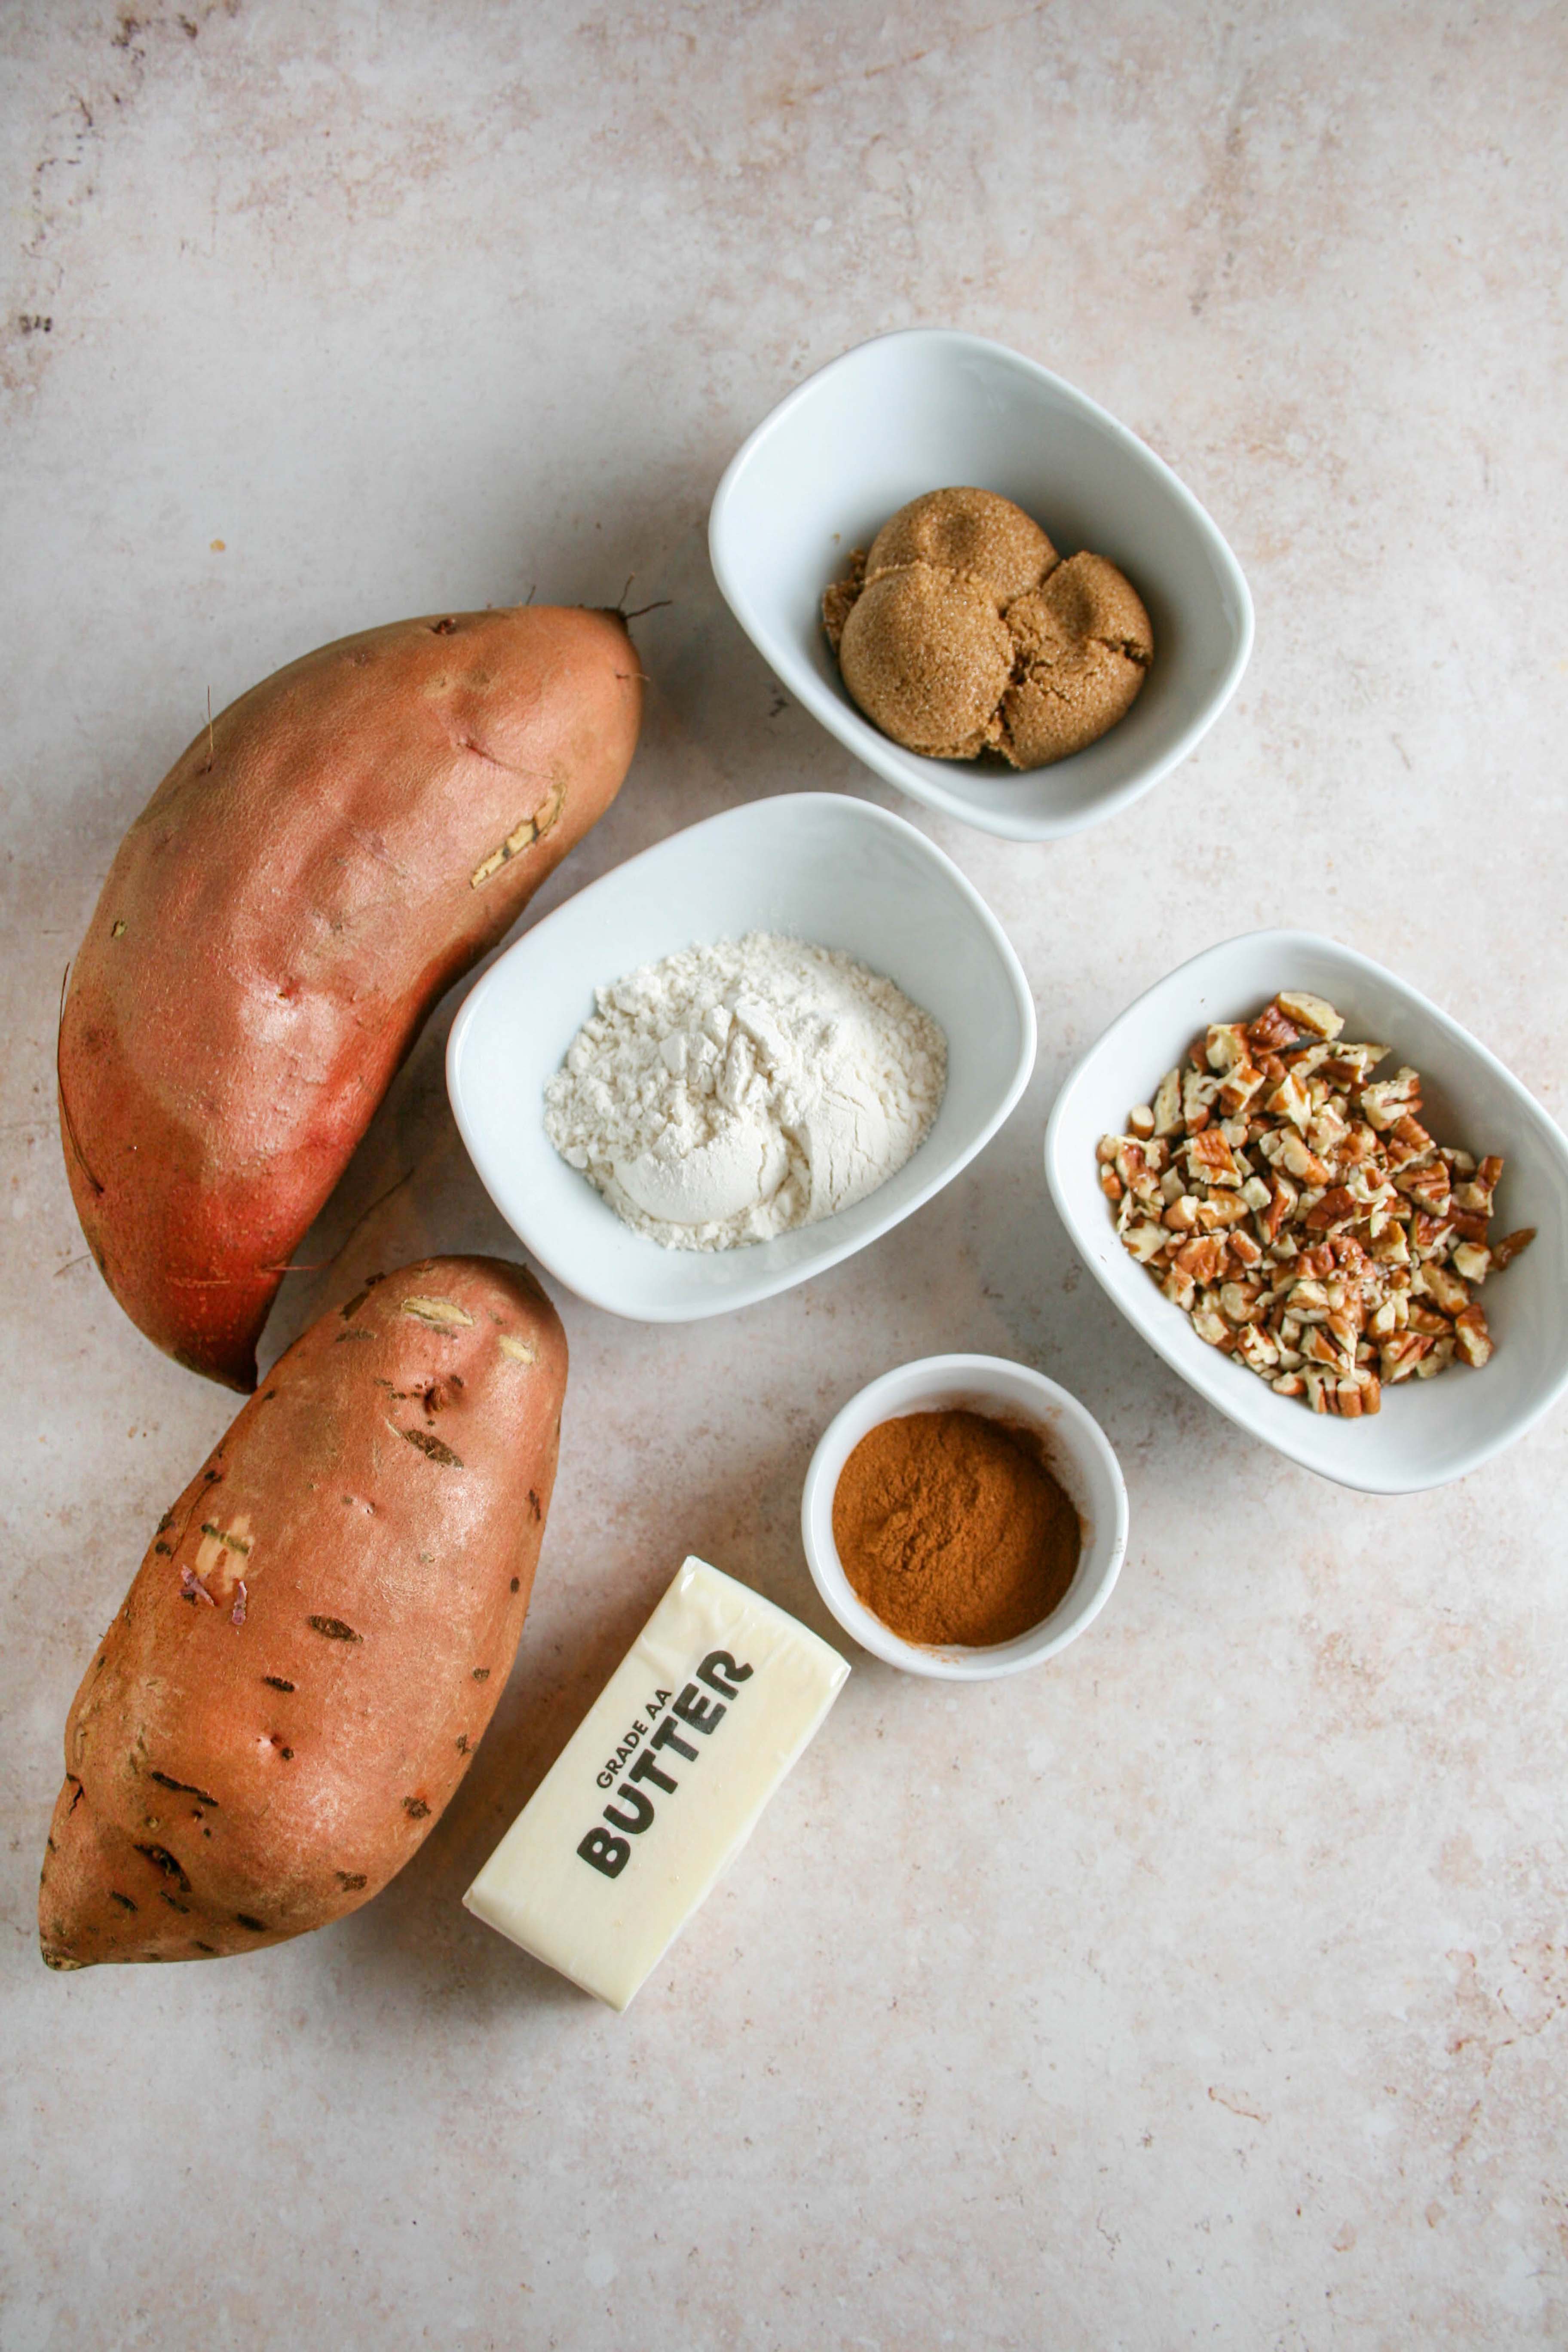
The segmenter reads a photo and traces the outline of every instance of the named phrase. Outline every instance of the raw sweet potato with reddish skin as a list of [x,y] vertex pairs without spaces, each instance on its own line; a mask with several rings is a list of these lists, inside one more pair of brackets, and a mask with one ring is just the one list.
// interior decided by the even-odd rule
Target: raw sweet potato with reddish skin
[[456,1790],[505,1684],[523,1622],[553,1483],[566,1367],[566,1340],[555,1310],[523,1269],[494,1260],[448,1257],[406,1266],[323,1317],[280,1360],[161,1525],[73,1703],[66,1730],[67,1774],[48,1837],[38,1902],[43,1957],[52,1968],[211,1957],[255,1949],[319,1927],[368,1901],[417,1849]]
[[244,1391],[256,1385],[255,1349],[284,1267],[334,1185],[434,1003],[503,935],[542,880],[606,809],[634,753],[642,705],[639,663],[617,613],[527,607],[408,621],[324,646],[261,683],[205,728],[167,776],[121,845],[70,976],[58,1048],[61,1128],[72,1192],[90,1250],[120,1303],[148,1337],[183,1363]]

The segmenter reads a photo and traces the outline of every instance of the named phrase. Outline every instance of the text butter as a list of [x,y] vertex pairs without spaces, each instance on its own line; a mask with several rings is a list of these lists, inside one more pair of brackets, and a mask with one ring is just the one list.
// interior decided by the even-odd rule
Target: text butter
[[784,1612],[697,1558],[688,1558],[621,1666],[463,1899],[474,1914],[618,2011],[624,2009],[745,1842],[767,1802],[816,1732],[849,1672],[845,1659]]

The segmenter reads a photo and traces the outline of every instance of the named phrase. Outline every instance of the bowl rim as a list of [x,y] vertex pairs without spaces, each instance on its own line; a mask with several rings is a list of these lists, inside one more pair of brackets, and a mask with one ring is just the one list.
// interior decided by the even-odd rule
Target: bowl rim
[[[1073,1393],[1022,1360],[959,1351],[912,1360],[888,1370],[850,1395],[830,1419],[813,1451],[802,1487],[801,1532],[809,1571],[822,1601],[845,1634],[884,1664],[926,1678],[971,1682],[994,1680],[1035,1667],[1056,1656],[1088,1629],[1107,1604],[1124,1563],[1131,1518],[1126,1486],[1115,1451],[1097,1420]],[[938,1391],[958,1384],[1001,1398],[998,1374],[1030,1390],[1067,1424],[1063,1446],[1079,1460],[1094,1458],[1108,1477],[1115,1505],[1110,1526],[1094,1531],[1097,1558],[1088,1604],[1069,1626],[1050,1633],[1056,1612],[1014,1641],[989,1648],[926,1648],[894,1634],[855,1595],[838,1559],[831,1530],[831,1490],[826,1496],[822,1545],[814,1524],[830,1473],[835,1489],[844,1461],[837,1460],[845,1429],[872,1412],[860,1434],[885,1420],[922,1410],[919,1391]],[[887,1413],[875,1412],[880,1398],[914,1381],[916,1391]],[[831,1553],[831,1572],[824,1566],[823,1549]]]
[[1427,1492],[1460,1478],[1501,1454],[1534,1427],[1568,1388],[1568,1360],[1495,1434],[1463,1446],[1433,1475],[1394,1475],[1348,1455],[1344,1470],[1328,1468],[1292,1444],[1288,1426],[1279,1435],[1263,1424],[1256,1404],[1244,1388],[1233,1397],[1184,1360],[1173,1343],[1186,1318],[1167,1325],[1152,1309],[1165,1303],[1152,1287],[1136,1307],[1111,1285],[1103,1260],[1080,1224],[1065,1191],[1063,1136],[1089,1068],[1114,1045],[1149,999],[1174,981],[1196,976],[1237,950],[1264,947],[1286,962],[1293,956],[1326,953],[1352,971],[1392,989],[1432,1021],[1461,1054],[1478,1062],[1543,1126],[1568,1184],[1568,1138],[1520,1078],[1484,1045],[1421,991],[1389,967],[1327,934],[1296,928],[1264,927],[1213,943],[1163,974],[1129,1003],[1077,1059],[1058,1089],[1044,1131],[1044,1171],[1053,1205],[1081,1262],[1133,1328],[1198,1395],[1248,1434],[1326,1482],[1371,1496],[1397,1496]]
[[[851,793],[779,793],[737,803],[663,836],[580,888],[507,945],[474,983],[458,1012],[446,1046],[445,1073],[448,1099],[463,1145],[485,1191],[508,1227],[546,1272],[583,1302],[629,1321],[650,1325],[679,1325],[739,1311],[813,1279],[879,1240],[952,1183],[988,1144],[1019,1103],[1032,1074],[1037,1049],[1037,1023],[1032,989],[1016,951],[996,915],[952,858],[909,820]],[[818,1255],[784,1268],[759,1274],[722,1296],[662,1303],[655,1309],[628,1307],[615,1287],[558,1264],[547,1222],[518,1221],[491,1190],[476,1140],[459,1073],[465,1041],[506,963],[569,918],[581,921],[584,905],[642,865],[707,832],[783,822],[784,811],[798,811],[804,802],[832,810],[836,816],[915,845],[918,853],[960,898],[989,942],[1010,991],[1019,1021],[1020,1046],[1009,1082],[994,1108],[944,1172],[918,1185],[906,1202],[884,1211],[857,1239],[822,1242]],[[738,1255],[763,1259],[770,1245],[764,1243]],[[827,1217],[816,1227],[796,1229],[830,1234],[835,1220]]]
[[[793,694],[850,752],[887,782],[933,810],[994,836],[1022,842],[1062,838],[1108,819],[1133,804],[1193,751],[1231,701],[1252,655],[1256,625],[1252,595],[1238,560],[1205,508],[1164,459],[1090,395],[1012,347],[962,329],[921,326],[900,329],[866,339],[822,365],[784,394],[747,436],[723,469],[710,509],[708,536],[710,562],[721,593],[750,640]],[[730,558],[724,529],[734,487],[758,450],[829,377],[847,370],[876,346],[900,342],[984,354],[1036,380],[1098,425],[1131,461],[1160,481],[1187,515],[1229,587],[1240,617],[1230,658],[1206,704],[1147,766],[1077,813],[1010,816],[1006,812],[980,809],[942,781],[939,763],[897,747],[846,700],[832,693],[794,650],[763,623]]]

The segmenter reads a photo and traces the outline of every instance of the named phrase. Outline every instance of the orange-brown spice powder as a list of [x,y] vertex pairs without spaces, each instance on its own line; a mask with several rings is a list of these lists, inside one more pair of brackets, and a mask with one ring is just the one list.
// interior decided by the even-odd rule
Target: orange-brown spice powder
[[969,1410],[950,1409],[894,1418],[870,1430],[848,1456],[836,1488],[832,1516],[835,1542],[847,1579],[861,1601],[895,1633],[912,1643],[986,1646],[1014,1639],[1047,1617],[1068,1591],[1079,1555],[1082,1535],[1076,1510],[1043,1461],[1033,1437]]

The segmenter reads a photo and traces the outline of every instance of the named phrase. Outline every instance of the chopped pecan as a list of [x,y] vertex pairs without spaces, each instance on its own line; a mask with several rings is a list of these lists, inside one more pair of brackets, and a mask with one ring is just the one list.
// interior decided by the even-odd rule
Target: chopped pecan
[[1311,1104],[1306,1087],[1293,1071],[1288,1074],[1266,1098],[1264,1108],[1270,1116],[1289,1120],[1299,1129],[1305,1129],[1311,1116]]
[[1263,1071],[1251,1063],[1241,1063],[1233,1067],[1226,1076],[1222,1083],[1219,1098],[1220,1106],[1229,1117],[1237,1117],[1247,1110],[1267,1082]]
[[1279,1368],[1280,1353],[1278,1339],[1261,1325],[1251,1322],[1237,1331],[1236,1354],[1259,1377],[1268,1377]]
[[1209,1231],[1221,1230],[1245,1221],[1249,1213],[1246,1202],[1238,1191],[1219,1191],[1198,1202],[1196,1214],[1199,1230]]
[[1438,1143],[1423,1121],[1420,1075],[1407,1066],[1374,1083],[1386,1047],[1343,1040],[1342,1017],[1320,997],[1286,991],[1250,1023],[1213,1023],[1191,1041],[1184,1061],[1164,1075],[1152,1100],[1129,1113],[1126,1134],[1102,1138],[1096,1153],[1119,1237],[1210,1345],[1237,1358],[1282,1396],[1304,1398],[1315,1412],[1358,1419],[1379,1412],[1382,1382],[1436,1377],[1454,1360],[1484,1364],[1493,1344],[1469,1288],[1502,1268],[1533,1237],[1531,1228],[1490,1240],[1490,1213],[1503,1163]]
[[1191,1312],[1196,1295],[1195,1286],[1190,1277],[1173,1265],[1167,1268],[1162,1279],[1161,1286],[1163,1295],[1184,1311]]
[[1454,1347],[1466,1363],[1476,1369],[1483,1367],[1491,1356],[1493,1346],[1484,1311],[1479,1302],[1473,1302],[1456,1317],[1454,1326]]
[[1376,1265],[1390,1269],[1407,1266],[1411,1259],[1410,1238],[1405,1224],[1394,1223],[1373,1237],[1370,1254]]
[[1279,1158],[1288,1172],[1307,1186],[1322,1186],[1328,1183],[1331,1173],[1329,1166],[1313,1153],[1300,1134],[1289,1129],[1283,1135]]
[[1429,1260],[1421,1266],[1417,1282],[1412,1286],[1429,1297],[1446,1316],[1457,1316],[1469,1304],[1469,1294],[1465,1282],[1456,1274],[1435,1260]]
[[1224,1244],[1211,1236],[1196,1235],[1173,1255],[1171,1263],[1195,1284],[1202,1286],[1213,1283],[1219,1276],[1224,1255]]
[[1275,1243],[1282,1224],[1289,1219],[1294,1211],[1299,1196],[1296,1189],[1288,1177],[1276,1173],[1271,1181],[1268,1207],[1260,1215],[1262,1236],[1267,1244]]
[[1350,1129],[1350,1121],[1344,1109],[1342,1097],[1331,1096],[1315,1110],[1307,1129],[1307,1139],[1313,1151],[1325,1160],[1331,1160],[1336,1156]]
[[1192,1313],[1193,1328],[1197,1336],[1212,1346],[1222,1349],[1235,1345],[1235,1336],[1222,1315],[1209,1305],[1198,1305]]
[[1284,1013],[1277,999],[1247,1029],[1248,1043],[1256,1052],[1276,1053],[1280,1047],[1295,1044],[1302,1032]]
[[1310,1231],[1326,1232],[1355,1222],[1361,1215],[1363,1206],[1346,1187],[1336,1186],[1324,1192],[1307,1213],[1305,1222]]
[[1343,1018],[1324,999],[1306,992],[1280,991],[1275,1001],[1280,1012],[1300,1030],[1325,1040],[1337,1039],[1344,1027]]
[[1427,1214],[1436,1218],[1446,1218],[1450,1203],[1450,1181],[1447,1169],[1440,1160],[1428,1165],[1397,1171],[1394,1180],[1396,1189]]
[[1408,1067],[1403,1067],[1393,1078],[1373,1082],[1363,1087],[1360,1101],[1363,1117],[1381,1133],[1393,1127],[1407,1111],[1413,1113],[1422,1107],[1419,1074]]
[[1436,1141],[1422,1123],[1407,1111],[1396,1119],[1389,1131],[1388,1150],[1391,1160],[1399,1165],[1415,1156],[1428,1157],[1436,1152]]
[[1409,1241],[1415,1258],[1421,1260],[1442,1255],[1447,1247],[1455,1230],[1452,1221],[1445,1217],[1437,1217],[1418,1207],[1410,1222]]
[[1431,1349],[1434,1341],[1426,1335],[1406,1332],[1396,1335],[1381,1345],[1379,1352],[1381,1377],[1385,1384],[1396,1384],[1414,1373],[1422,1358]]
[[1211,1024],[1205,1035],[1205,1056],[1209,1069],[1223,1076],[1250,1060],[1247,1033],[1244,1024]]
[[1154,1136],[1163,1138],[1176,1132],[1182,1124],[1182,1082],[1180,1069],[1176,1068],[1167,1073],[1157,1090],[1152,1107]]
[[1182,1083],[1182,1112],[1189,1135],[1195,1135],[1208,1124],[1213,1104],[1218,1099],[1220,1081],[1194,1066],[1184,1072]]
[[1237,1160],[1232,1144],[1219,1129],[1208,1126],[1187,1144],[1185,1157],[1189,1181],[1239,1188],[1244,1180],[1243,1172]]

